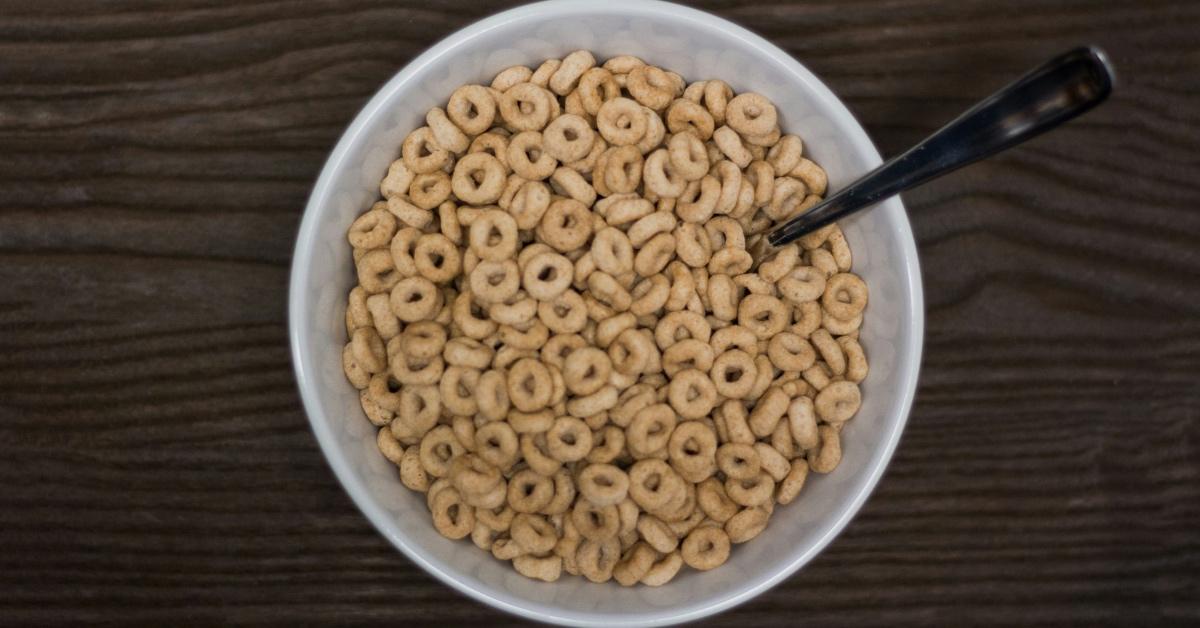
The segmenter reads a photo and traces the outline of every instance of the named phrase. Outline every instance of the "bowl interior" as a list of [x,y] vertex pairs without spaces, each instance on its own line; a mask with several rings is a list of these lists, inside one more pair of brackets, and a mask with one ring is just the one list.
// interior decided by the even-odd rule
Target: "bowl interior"
[[340,480],[374,525],[415,561],[458,589],[501,608],[539,619],[567,623],[647,624],[691,619],[725,608],[766,588],[799,567],[830,541],[863,502],[891,455],[911,403],[922,339],[921,296],[913,238],[898,198],[842,224],[854,254],[854,270],[867,280],[871,297],[861,336],[872,370],[863,385],[863,407],[843,432],[843,461],[832,475],[811,478],[796,503],[777,509],[767,530],[756,540],[736,547],[727,565],[704,574],[686,570],[665,587],[628,589],[567,576],[553,584],[529,581],[468,542],[443,539],[432,527],[423,497],[401,486],[395,468],[376,451],[374,431],[359,408],[357,392],[344,380],[339,356],[346,337],[343,321],[346,296],[355,279],[345,232],[352,220],[379,196],[379,182],[407,133],[422,124],[425,110],[443,104],[455,87],[468,83],[487,83],[497,71],[514,64],[532,65],[583,47],[601,58],[630,53],[693,80],[719,76],[736,89],[761,92],[777,104],[784,130],[803,137],[806,154],[827,169],[832,189],[838,188],[879,163],[879,156],[863,131],[836,98],[811,74],[766,41],[711,15],[660,3],[612,1],[603,3],[555,2],[515,9],[473,25],[440,43],[401,72],[365,107],[336,148],[314,190],[301,229],[294,262],[290,301],[292,344],[302,396],[320,443]]

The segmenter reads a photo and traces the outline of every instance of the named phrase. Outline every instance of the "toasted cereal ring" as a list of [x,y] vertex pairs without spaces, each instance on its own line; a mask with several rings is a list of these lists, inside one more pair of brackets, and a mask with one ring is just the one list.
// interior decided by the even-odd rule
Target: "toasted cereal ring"
[[768,295],[758,294],[749,294],[739,303],[738,324],[748,328],[760,339],[768,339],[783,330],[789,322],[790,312],[788,308],[776,298]]
[[426,113],[426,122],[432,133],[436,145],[454,154],[463,154],[467,149],[471,140],[447,117],[446,111],[438,107],[434,107]]
[[491,127],[495,118],[496,108],[496,101],[486,87],[478,85],[465,85],[457,89],[451,94],[446,110],[447,115],[454,124],[464,133],[468,135],[478,135],[483,133]]
[[533,71],[527,67],[518,65],[509,67],[498,73],[493,79],[491,84],[491,88],[501,92],[516,84],[529,81],[532,76]]
[[[687,180],[680,174],[673,169],[667,149],[658,149],[645,158],[642,168],[642,180],[647,191],[661,198],[675,198],[682,195],[687,185]],[[611,187],[615,188],[609,181]]]
[[515,84],[503,93],[498,100],[499,112],[505,123],[519,132],[540,131],[551,120],[552,107],[558,104],[550,102],[555,99],[546,89],[532,82]]
[[773,364],[780,369],[786,371],[802,371],[812,366],[816,359],[816,353],[809,341],[796,334],[786,331],[773,336],[769,341],[767,353]]
[[[777,450],[771,445],[765,442],[756,442],[754,446],[760,457],[760,464],[762,471],[769,476],[776,482],[780,482],[786,477],[790,470],[790,465],[787,457]],[[786,424],[782,424],[785,428],[784,432],[786,433]]]
[[551,176],[557,166],[557,161],[543,147],[543,135],[535,131],[524,131],[509,139],[506,154],[508,165],[514,173],[527,180],[534,181],[540,181]]
[[402,145],[402,158],[407,168],[415,174],[427,174],[440,170],[449,164],[452,158],[450,152],[437,144],[432,130],[428,127],[420,127],[407,136]]
[[474,152],[463,156],[455,165],[451,183],[452,192],[462,201],[474,205],[485,205],[496,202],[500,197],[506,182],[505,167],[497,158],[485,152]]
[[583,246],[592,235],[591,212],[584,204],[572,199],[558,199],[551,204],[540,221],[539,228],[543,241],[560,252],[568,252]]
[[518,291],[520,284],[520,276],[516,262],[510,258],[502,261],[480,261],[471,272],[469,276],[469,283],[471,291],[475,299],[482,303],[500,303],[510,298]]
[[509,481],[507,488],[507,500],[510,507],[517,513],[536,513],[546,506],[552,498],[554,493],[554,487],[551,478],[541,475],[530,469],[525,469],[517,472]]
[[706,571],[717,567],[725,563],[730,553],[730,538],[721,527],[713,525],[704,525],[696,528],[686,537],[681,546],[681,557],[687,565],[699,571]]
[[669,295],[670,283],[668,279],[660,273],[643,279],[636,284],[631,292],[632,301],[630,307],[630,312],[638,316],[651,314],[663,308]]
[[475,442],[476,454],[486,462],[502,470],[507,469],[513,465],[519,456],[519,441],[515,432],[505,421],[491,421],[477,428],[475,434]]
[[629,486],[629,479],[626,473],[619,468],[609,464],[589,464],[580,471],[578,478],[578,488],[581,495],[589,502],[596,507],[602,508],[610,506],[615,506],[626,498]]
[[[432,220],[432,213],[429,211],[446,201],[452,192],[452,185],[450,176],[441,169],[431,173],[419,174],[415,177],[409,191],[409,198],[414,206],[426,211],[418,218],[414,219],[410,226],[416,226],[422,222],[421,229]],[[389,210],[392,210],[392,203],[394,199],[389,199]]]
[[719,354],[714,360],[709,374],[718,395],[732,399],[743,399],[748,398],[757,377],[757,368],[753,357],[744,351],[737,349],[733,349]]
[[661,145],[666,137],[667,129],[661,117],[654,110],[644,107],[642,108],[647,120],[647,128],[645,134],[634,145],[642,155],[646,155]]
[[832,375],[844,375],[846,368],[846,359],[841,347],[825,328],[814,331],[810,338],[812,344],[825,362]]
[[857,384],[847,381],[837,381],[829,384],[817,394],[814,403],[817,415],[826,422],[832,424],[838,424],[843,423],[853,417],[861,405],[861,394]]
[[673,498],[677,498],[679,492],[686,491],[683,479],[664,461],[654,458],[647,458],[635,462],[628,471],[630,483],[629,488],[629,497],[639,506],[648,511],[657,510],[670,503]]
[[654,404],[638,411],[626,429],[626,445],[630,452],[636,458],[646,457],[653,453],[666,447],[677,422],[676,414],[671,407],[665,404]]
[[830,373],[822,363],[818,363],[802,372],[802,376],[807,383],[814,389],[818,391],[822,390],[831,383]]
[[441,491],[431,500],[431,508],[434,525],[438,532],[449,539],[460,539],[469,535],[475,526],[474,508],[468,505],[457,490],[451,487]]
[[776,495],[776,500],[778,504],[785,505],[792,502],[802,489],[809,471],[808,461],[802,457],[791,461],[789,471],[786,477],[780,483]]
[[620,558],[620,543],[614,536],[600,540],[585,540],[581,542],[578,548],[575,559],[581,574],[589,580],[596,583],[606,582],[612,578],[613,569]]
[[618,401],[619,393],[613,385],[608,385],[589,395],[576,397],[566,402],[566,409],[569,414],[576,417],[589,417],[606,411],[615,406]]
[[718,523],[724,523],[738,513],[739,507],[726,495],[724,485],[721,481],[714,477],[710,477],[697,485],[697,505],[704,514]]
[[702,482],[716,472],[715,455],[717,447],[717,437],[712,428],[700,421],[686,421],[679,424],[672,433],[667,446],[670,462],[683,479],[693,483]]
[[806,455],[811,471],[823,474],[832,472],[840,462],[842,453],[841,448],[839,427],[832,425],[821,425],[818,429],[821,444],[818,450],[809,450]]
[[356,263],[356,268],[359,284],[367,294],[373,294],[389,291],[400,282],[403,276],[395,267],[391,253],[386,249],[373,249],[365,253]]
[[[442,378],[437,384],[442,395],[442,403],[451,413],[457,416],[472,416],[477,412],[478,408],[474,392],[480,378],[480,370],[461,366],[449,366],[444,370]],[[473,447],[473,437],[471,443]]]
[[759,534],[766,528],[770,514],[767,510],[760,506],[743,509],[727,521],[724,528],[732,543],[741,543],[751,540]]
[[762,438],[767,436],[773,431],[780,420],[788,410],[790,399],[787,394],[778,387],[773,386],[757,401],[749,419],[749,424],[756,438]]
[[417,242],[412,255],[417,272],[428,281],[435,283],[445,283],[451,281],[461,273],[462,262],[460,250],[445,236],[439,233],[423,234]]
[[777,119],[776,108],[764,97],[755,93],[749,92],[738,95],[729,101],[725,111],[726,123],[734,130],[743,135],[767,135],[776,127]]
[[578,395],[590,395],[606,385],[612,368],[612,364],[607,354],[601,349],[594,347],[582,347],[570,353],[564,362],[563,375],[567,389],[572,393]]
[[733,92],[729,85],[718,79],[706,81],[704,92],[704,105],[713,118],[716,125],[725,124],[725,118],[726,110],[729,99],[733,97]]
[[802,181],[789,177],[780,177],[775,180],[770,202],[764,209],[764,213],[773,220],[778,221],[788,219],[800,214],[803,203],[808,194],[806,186]]
[[541,64],[531,76],[530,83],[543,87],[548,85],[550,77],[556,72],[562,61],[558,59],[548,59]]
[[529,261],[522,274],[522,285],[530,296],[542,301],[551,301],[568,289],[571,282],[573,267],[568,259],[556,253],[548,252],[538,255]]
[[613,579],[623,586],[629,587],[636,584],[649,573],[657,557],[655,550],[645,543],[639,543],[634,544],[623,556],[613,569]]
[[638,103],[654,110],[660,111],[667,107],[676,96],[680,87],[670,75],[660,68],[648,65],[641,65],[630,70],[627,75],[625,88]]
[[611,504],[603,506],[595,504],[586,499],[580,499],[575,502],[571,515],[571,519],[576,529],[583,538],[592,541],[603,541],[614,537],[618,534],[619,522],[618,510],[616,504]]
[[659,233],[641,246],[634,259],[634,268],[638,275],[645,277],[650,277],[662,271],[671,260],[675,253],[676,242],[674,236],[669,233]]
[[775,177],[781,177],[790,174],[800,163],[802,159],[803,143],[798,136],[788,134],[782,136],[778,142],[768,150],[766,161],[772,166]]
[[[659,322],[654,331],[655,341],[659,348],[664,350],[673,344],[686,338],[692,338],[707,343],[711,337],[711,327],[707,321],[697,313],[689,311],[679,311],[666,314]],[[692,278],[689,272],[687,277]]]
[[550,300],[540,302],[538,306],[538,317],[547,327],[552,332],[561,334],[576,333],[584,329],[588,321],[588,316],[585,302],[575,290],[567,290]]
[[825,194],[827,187],[827,176],[824,170],[820,166],[809,160],[804,158],[800,158],[792,169],[786,172],[788,175],[800,180],[804,183],[810,194],[820,196]]
[[606,161],[603,180],[610,194],[630,193],[636,190],[643,177],[644,160],[642,154],[633,146],[617,146],[606,151]]
[[642,108],[638,103],[627,98],[617,97],[603,103],[596,113],[596,125],[601,135],[611,146],[622,146],[635,144],[645,135],[647,128],[647,120]]
[[833,316],[826,310],[822,310],[821,321],[821,325],[832,334],[842,336],[852,334],[858,331],[862,325],[863,317],[861,313],[850,319],[843,320]]
[[680,371],[688,369],[696,369],[707,372],[713,365],[714,354],[711,347],[707,342],[691,338],[687,338],[678,341],[667,347],[662,356],[662,366],[668,377],[672,377]]
[[596,233],[593,239],[591,250],[593,259],[598,269],[611,275],[618,275],[632,270],[634,259],[633,247],[625,233],[613,227],[606,227]]
[[859,383],[864,380],[868,372],[868,364],[862,347],[855,337],[843,336],[836,340],[841,347],[845,355],[847,364],[845,374],[846,379],[850,382]]
[[552,383],[550,374],[546,367],[538,361],[526,358],[517,360],[508,373],[508,392],[510,401],[515,408],[523,412],[533,412],[545,407],[549,404],[552,391]]
[[850,320],[860,315],[866,307],[868,296],[866,284],[858,276],[851,273],[839,273],[829,278],[822,297],[822,304],[827,311],[836,318],[843,320]]
[[695,419],[703,417],[709,414],[715,406],[717,401],[717,393],[713,383],[706,373],[695,369],[689,369],[678,372],[671,380],[668,386],[668,399],[672,408],[682,417],[688,419]]
[[[690,135],[700,142],[708,140],[713,134],[715,125],[711,114],[700,104],[684,99],[676,99],[668,108],[666,118],[666,125],[671,132],[678,135]],[[707,162],[706,152],[699,143],[700,153],[705,156],[704,161]],[[705,165],[704,172],[708,171]],[[704,176],[702,172],[699,176]]]
[[373,249],[387,246],[395,233],[396,229],[396,218],[386,210],[378,209],[372,209],[358,217],[352,224],[348,232],[348,239],[352,246],[363,249]]
[[753,160],[753,155],[747,148],[741,136],[728,126],[723,126],[716,129],[712,135],[712,140],[723,155],[740,169],[745,169]]
[[518,226],[512,216],[500,210],[486,210],[473,220],[469,230],[469,240],[471,249],[478,255],[480,259],[492,262],[499,262],[514,258],[518,245]]
[[585,119],[576,115],[566,114],[552,120],[543,132],[543,140],[544,150],[552,157],[564,163],[577,161],[586,157],[591,150],[595,139],[595,133]]
[[432,319],[442,305],[441,294],[434,283],[423,277],[418,276],[405,278],[396,283],[391,291],[389,301],[392,312],[402,321],[408,323]]
[[383,341],[373,327],[360,327],[353,332],[349,346],[355,362],[368,373],[372,374],[379,373],[385,370],[387,366],[387,357]]
[[422,468],[431,476],[440,478],[448,475],[450,461],[464,452],[462,446],[449,426],[441,425],[432,429],[425,434],[420,443],[420,460]]
[[596,116],[604,103],[613,99],[620,97],[620,87],[615,81],[611,72],[603,68],[591,68],[580,77],[578,85],[575,91],[584,110],[591,116]]
[[380,190],[381,194],[385,199],[389,199],[394,196],[401,196],[406,194],[416,173],[412,172],[404,163],[403,158],[395,160],[391,163],[385,176],[380,185]]

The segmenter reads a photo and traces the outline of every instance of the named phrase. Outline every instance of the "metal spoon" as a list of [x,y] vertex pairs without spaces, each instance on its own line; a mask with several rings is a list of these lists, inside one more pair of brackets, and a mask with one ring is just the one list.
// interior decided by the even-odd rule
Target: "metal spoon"
[[1104,52],[1095,46],[1070,51],[1055,58],[984,100],[906,152],[893,158],[803,214],[773,229],[757,242],[751,251],[756,265],[781,247],[812,231],[918,185],[1028,140],[1089,110],[1104,101],[1111,92],[1116,78]]

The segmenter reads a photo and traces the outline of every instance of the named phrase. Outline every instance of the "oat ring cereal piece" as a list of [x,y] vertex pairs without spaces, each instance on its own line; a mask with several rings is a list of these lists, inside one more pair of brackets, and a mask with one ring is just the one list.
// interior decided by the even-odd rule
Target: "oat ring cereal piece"
[[772,167],[777,178],[791,173],[800,163],[802,159],[803,143],[799,137],[794,135],[783,135],[777,143],[768,150],[766,160]]
[[549,153],[544,150],[542,134],[535,131],[526,131],[517,134],[509,140],[506,152],[508,165],[514,173],[525,179],[533,181],[539,181],[550,177],[557,166],[557,162]]
[[725,112],[726,122],[732,129],[743,135],[750,136],[762,136],[770,133],[777,128],[777,114],[775,106],[766,98],[756,93],[744,93],[735,97],[728,102]]
[[500,469],[507,469],[516,462],[519,452],[519,442],[516,433],[507,423],[500,420],[495,420],[478,427],[475,434],[475,444],[476,454],[483,460]]
[[471,272],[469,278],[470,289],[475,298],[482,303],[501,303],[516,294],[520,284],[520,276],[518,267],[515,261],[511,259],[500,261],[480,261]]
[[707,140],[712,136],[715,126],[712,115],[700,104],[684,99],[677,99],[668,107],[666,123],[667,127],[672,133],[693,135],[700,142]]
[[702,140],[692,133],[688,132],[676,132],[668,141],[669,158],[674,171],[688,181],[699,180],[707,175],[710,167],[707,151]]
[[[626,473],[619,468],[610,464],[591,464],[583,468],[578,477],[578,488],[581,495],[595,507],[603,508],[616,505],[625,500],[629,486],[629,479]],[[576,523],[577,529],[580,524]]]
[[532,359],[524,358],[513,364],[508,375],[508,392],[510,401],[515,408],[523,412],[533,412],[548,406],[551,397],[553,384],[550,373],[544,365],[538,361]]
[[629,489],[629,496],[637,505],[647,511],[654,511],[662,508],[678,497],[679,493],[686,491],[682,478],[664,461],[654,458],[647,458],[633,464],[628,472],[630,482]]
[[715,455],[718,444],[716,432],[702,421],[686,421],[676,426],[668,442],[668,453],[671,464],[682,477],[689,482],[700,483],[716,472]]
[[384,342],[376,330],[372,327],[362,327],[355,330],[351,337],[350,347],[355,360],[363,369],[372,374],[381,372],[386,369],[387,359]]
[[565,416],[557,418],[546,435],[547,447],[551,456],[564,463],[574,462],[584,459],[591,450],[593,445],[593,439],[592,432],[583,421],[578,418],[569,416]]
[[394,216],[385,210],[372,209],[358,217],[351,225],[348,235],[348,239],[352,246],[363,249],[372,249],[387,246],[396,231],[396,221]]
[[642,178],[646,190],[661,198],[676,198],[682,195],[687,185],[687,179],[673,169],[667,149],[657,149],[644,159]]
[[599,132],[606,142],[614,146],[634,145],[646,134],[648,123],[642,108],[636,101],[627,98],[619,97],[607,101],[600,107],[596,114],[596,125]]
[[596,116],[605,102],[620,97],[621,93],[621,88],[613,77],[613,73],[603,68],[591,68],[581,76],[576,91],[579,95],[581,105],[589,115]]
[[731,546],[729,537],[721,527],[713,525],[704,525],[696,528],[685,538],[681,546],[681,555],[685,563],[689,566],[700,571],[706,571],[717,567],[725,563],[729,556]]
[[563,253],[575,250],[585,244],[592,234],[592,218],[590,210],[581,203],[573,199],[560,199],[552,202],[539,223],[539,230],[543,240],[553,248]]
[[584,347],[572,351],[565,359],[563,369],[563,374],[565,385],[570,392],[579,395],[589,395],[602,388],[607,384],[612,367],[610,359],[604,351],[596,347]]
[[746,168],[753,159],[753,153],[745,146],[744,141],[734,130],[727,126],[722,126],[714,131],[712,138],[717,147],[725,157],[739,168]]
[[472,221],[468,234],[471,250],[482,260],[498,262],[515,258],[518,245],[518,226],[512,216],[500,210],[493,209],[484,211]]
[[778,299],[769,295],[759,294],[752,294],[745,297],[739,305],[738,324],[749,329],[760,339],[768,339],[783,330],[789,322],[790,313],[787,307]]
[[676,412],[667,404],[654,404],[638,411],[626,429],[626,444],[630,452],[635,458],[644,457],[665,448],[676,425],[677,419]]
[[431,508],[434,525],[438,532],[449,539],[460,539],[469,535],[475,526],[474,508],[468,505],[457,490],[451,487],[439,492],[431,501]]
[[812,366],[816,359],[816,352],[810,342],[801,336],[790,332],[784,331],[772,337],[768,342],[767,353],[774,365],[783,371],[802,371]]
[[468,135],[479,135],[491,128],[495,117],[497,103],[488,89],[479,85],[467,85],[456,89],[451,95],[446,110],[447,116],[464,133]]
[[817,415],[824,421],[831,424],[840,424],[850,419],[858,410],[861,405],[861,394],[857,384],[847,381],[839,381],[831,383],[818,393],[814,402]]
[[611,227],[606,227],[595,234],[591,247],[592,257],[596,265],[597,269],[614,276],[633,270],[634,254],[633,247],[625,233],[618,229]]
[[575,115],[565,114],[553,120],[543,131],[543,141],[545,149],[553,158],[565,163],[583,159],[591,151],[595,138],[595,133],[585,119]]
[[475,152],[463,156],[455,165],[451,185],[452,192],[461,201],[475,205],[485,205],[493,203],[499,199],[506,183],[505,167],[496,157],[484,152]]
[[421,127],[408,135],[402,145],[401,153],[406,167],[415,174],[427,174],[442,169],[450,162],[451,156],[450,152],[438,145],[432,131],[429,127]]
[[822,304],[825,309],[836,318],[844,320],[851,319],[861,314],[867,305],[868,294],[866,285],[859,276],[849,273],[840,273],[828,278],[822,300]]
[[586,305],[581,296],[573,290],[567,289],[552,300],[539,302],[538,309],[538,317],[551,331],[562,334],[579,332],[584,329],[588,321],[588,314]]
[[553,252],[546,252],[533,257],[525,266],[522,272],[522,285],[530,296],[541,301],[551,301],[567,290],[571,283],[573,271],[571,261],[561,255]]
[[420,276],[405,278],[396,283],[390,294],[390,306],[393,313],[402,321],[408,323],[432,319],[442,305],[442,297],[440,292],[432,281]]
[[432,219],[432,215],[429,211],[447,200],[452,191],[451,177],[440,169],[431,173],[417,174],[409,190],[409,197],[413,205],[423,210],[427,210],[421,219],[416,222],[427,222]]
[[447,237],[439,233],[423,234],[417,242],[412,255],[417,272],[426,279],[435,283],[447,283],[461,274],[461,254],[457,246]]
[[614,568],[613,573],[613,579],[623,586],[633,586],[648,574],[653,565],[657,555],[654,549],[644,542],[638,542],[627,552]]
[[356,268],[359,284],[367,293],[372,294],[389,291],[404,277],[396,268],[390,253],[387,249],[372,249],[356,261]]
[[636,147],[627,145],[610,148],[603,157],[605,161],[602,180],[605,187],[609,194],[617,194],[632,193],[642,181],[645,161],[641,153]]
[[542,87],[531,82],[513,85],[498,98],[499,112],[505,123],[518,131],[539,131],[545,127],[551,118],[553,96]]
[[677,373],[671,380],[668,386],[668,400],[679,416],[688,419],[696,419],[706,416],[715,406],[717,402],[717,393],[713,383],[706,373],[695,369],[689,369]]
[[687,369],[695,369],[707,372],[713,365],[714,353],[709,343],[691,338],[687,338],[676,342],[667,348],[662,355],[662,367],[668,377],[672,377],[680,371]]
[[620,524],[617,505],[613,504],[601,506],[593,503],[586,499],[576,501],[571,513],[571,520],[579,534],[585,539],[593,541],[603,541],[617,536]]
[[614,569],[620,557],[620,542],[613,536],[599,541],[588,539],[583,541],[578,548],[575,559],[581,574],[589,580],[596,583],[601,583],[610,580]]
[[614,369],[617,373],[631,376],[639,374],[647,370],[654,347],[652,341],[634,329],[625,329],[608,345],[608,354]]
[[752,392],[758,372],[753,356],[739,349],[731,349],[716,356],[710,371],[710,376],[717,394],[730,399],[744,399]]
[[629,310],[637,316],[648,315],[664,307],[670,292],[670,282],[663,274],[656,274],[638,282],[631,292],[632,302]]
[[656,111],[660,111],[667,107],[676,96],[678,86],[672,77],[662,69],[648,65],[641,65],[630,70],[627,77],[625,88],[638,103]]
[[527,181],[514,175],[519,180],[518,185],[506,209],[515,218],[520,229],[531,229],[537,226],[551,203],[552,198],[549,188],[542,181]]
[[462,154],[468,149],[470,140],[448,117],[445,110],[435,106],[427,112],[425,120],[433,135],[435,143],[440,147],[454,154]]
[[515,473],[508,483],[507,490],[507,500],[511,508],[517,513],[534,513],[539,511],[547,505],[553,497],[554,493],[553,479],[539,474],[531,469],[525,469]]

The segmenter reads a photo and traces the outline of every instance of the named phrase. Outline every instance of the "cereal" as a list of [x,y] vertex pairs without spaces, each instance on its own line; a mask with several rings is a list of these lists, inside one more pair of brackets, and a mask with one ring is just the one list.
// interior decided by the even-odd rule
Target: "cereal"
[[826,171],[805,156],[802,138],[782,132],[775,107],[759,93],[737,93],[719,78],[685,83],[681,76],[626,55],[601,62],[584,50],[531,67],[512,66],[485,85],[463,85],[406,137],[380,185],[380,195],[347,229],[358,281],[347,301],[342,366],[376,432],[376,444],[406,488],[424,493],[434,527],[445,537],[470,540],[526,577],[552,583],[565,573],[627,586],[662,586],[686,566],[703,572],[727,562],[732,547],[763,532],[776,505],[797,500],[810,473],[831,473],[841,460],[841,428],[860,409],[869,366],[859,333],[868,304],[867,284],[853,272],[850,245],[835,223],[805,236],[755,267],[748,250],[775,222],[808,210],[827,193]]

